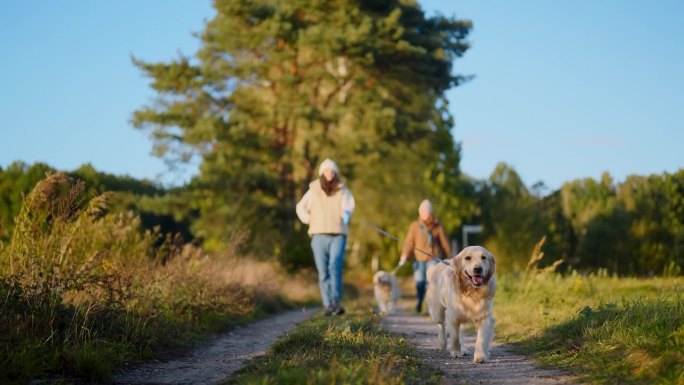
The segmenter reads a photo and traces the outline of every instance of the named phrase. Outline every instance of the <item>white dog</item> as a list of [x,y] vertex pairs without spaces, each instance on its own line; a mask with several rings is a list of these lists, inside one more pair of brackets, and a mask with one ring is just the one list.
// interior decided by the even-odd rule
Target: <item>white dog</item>
[[386,314],[392,314],[396,308],[396,304],[400,296],[398,284],[396,277],[394,274],[380,270],[374,275],[373,280],[374,292],[377,305],[380,312]]
[[[493,300],[496,282],[495,273],[495,258],[486,248],[479,246],[469,246],[464,249],[447,264],[441,263],[431,266],[427,272],[428,283],[427,300],[428,311],[432,318],[438,325],[438,343],[441,350],[448,347],[451,357],[466,355],[468,351],[461,345],[460,327],[462,323],[470,322],[476,324],[478,329],[473,362],[479,363],[484,362],[490,358],[489,346],[493,338]],[[446,339],[448,333],[448,345]]]

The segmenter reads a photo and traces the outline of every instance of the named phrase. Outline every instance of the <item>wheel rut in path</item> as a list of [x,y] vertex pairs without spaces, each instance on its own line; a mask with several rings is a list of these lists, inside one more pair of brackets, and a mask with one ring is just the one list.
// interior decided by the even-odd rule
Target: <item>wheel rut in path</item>
[[265,354],[268,348],[280,337],[299,323],[309,318],[318,309],[307,309],[290,311],[235,328],[228,332],[217,337],[211,344],[204,348],[194,350],[182,357],[164,362],[156,361],[137,364],[126,370],[114,376],[113,381],[117,384],[145,385],[150,384],[213,384],[226,378],[234,372],[247,364],[251,359]]

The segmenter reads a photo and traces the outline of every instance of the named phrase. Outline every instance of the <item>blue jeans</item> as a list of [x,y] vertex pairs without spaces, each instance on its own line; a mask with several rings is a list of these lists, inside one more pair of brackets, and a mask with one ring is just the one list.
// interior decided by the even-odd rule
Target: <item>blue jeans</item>
[[329,307],[333,304],[339,304],[342,297],[342,272],[346,242],[347,237],[343,234],[313,234],[311,242],[311,247],[313,252],[316,265],[318,271],[319,283],[323,305],[325,307]]
[[422,309],[422,304],[425,297],[427,286],[427,280],[426,273],[428,268],[437,263],[433,260],[428,261],[414,261],[413,266],[414,278],[416,282],[417,302],[416,310],[419,314]]
[[428,261],[413,261],[413,272],[416,283],[424,282],[427,280],[426,273],[428,268],[437,263],[433,260]]

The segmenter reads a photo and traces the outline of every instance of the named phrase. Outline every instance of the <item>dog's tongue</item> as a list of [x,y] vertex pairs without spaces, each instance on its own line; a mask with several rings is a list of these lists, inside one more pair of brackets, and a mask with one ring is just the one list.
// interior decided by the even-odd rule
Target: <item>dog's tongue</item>
[[476,275],[472,277],[472,279],[473,283],[478,286],[483,284],[483,277],[478,275]]

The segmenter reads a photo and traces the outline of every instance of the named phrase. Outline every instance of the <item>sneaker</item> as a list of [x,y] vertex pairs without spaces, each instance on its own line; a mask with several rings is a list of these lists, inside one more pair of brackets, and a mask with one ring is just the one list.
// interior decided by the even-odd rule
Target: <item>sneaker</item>
[[332,315],[336,316],[345,314],[345,309],[340,305],[339,305],[333,310]]
[[333,307],[325,307],[323,312],[324,316],[329,316],[333,315],[333,314],[335,310]]

